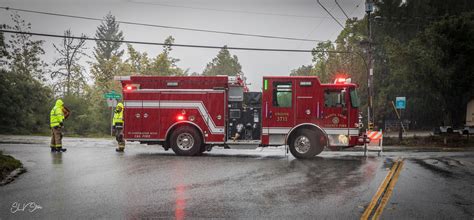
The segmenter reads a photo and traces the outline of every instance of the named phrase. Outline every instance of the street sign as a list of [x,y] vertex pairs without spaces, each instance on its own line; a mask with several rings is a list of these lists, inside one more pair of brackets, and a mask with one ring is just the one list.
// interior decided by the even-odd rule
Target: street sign
[[406,107],[406,97],[396,97],[396,108],[399,109],[405,109]]
[[367,1],[365,4],[365,9],[366,13],[370,13],[373,12],[373,7],[374,3],[370,1]]
[[121,99],[122,97],[122,95],[118,93],[116,93],[113,89],[111,92],[107,93],[104,94],[104,98],[109,99]]

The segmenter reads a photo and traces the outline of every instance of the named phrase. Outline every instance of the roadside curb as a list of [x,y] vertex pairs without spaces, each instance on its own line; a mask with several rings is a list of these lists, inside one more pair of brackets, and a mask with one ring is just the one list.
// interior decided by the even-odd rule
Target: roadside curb
[[15,180],[18,176],[26,172],[27,172],[26,168],[25,168],[22,166],[18,168],[9,173],[5,178],[5,179],[0,182],[0,186],[3,186],[10,183]]

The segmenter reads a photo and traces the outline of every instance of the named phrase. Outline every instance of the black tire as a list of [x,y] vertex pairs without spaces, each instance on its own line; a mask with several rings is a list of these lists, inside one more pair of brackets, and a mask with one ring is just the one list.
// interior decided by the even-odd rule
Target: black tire
[[194,155],[198,156],[202,156],[203,154],[206,150],[206,145],[202,145],[199,150],[197,154]]
[[197,130],[191,127],[187,126],[182,126],[173,131],[170,138],[170,144],[172,149],[177,155],[184,156],[192,156],[197,155],[200,151],[202,144],[202,140],[201,136]]
[[[321,144],[320,139],[323,134],[319,132],[307,129],[301,129],[295,133],[289,141],[289,148],[292,155],[296,158],[303,159],[307,158],[311,158],[321,153],[324,149],[324,145]],[[306,145],[309,144],[309,149]]]

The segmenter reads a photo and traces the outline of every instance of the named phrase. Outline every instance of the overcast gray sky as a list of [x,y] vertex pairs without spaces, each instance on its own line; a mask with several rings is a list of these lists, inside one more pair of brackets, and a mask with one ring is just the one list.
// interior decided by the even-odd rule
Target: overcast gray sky
[[[113,0],[99,1],[85,0],[81,1],[63,0],[0,0],[0,6],[100,18],[104,17],[109,11],[119,20],[144,23],[244,33],[324,40],[334,40],[342,29],[318,4],[316,0],[241,0],[237,1],[221,0],[177,0],[173,1],[163,0]],[[174,36],[176,44],[194,44],[219,46],[273,48],[292,49],[312,49],[318,42],[308,42],[226,35],[147,27],[122,24],[119,28],[124,32],[125,40],[163,42],[166,37],[170,35]],[[303,65],[311,64],[311,54],[305,53],[242,51],[231,50],[231,53],[237,55],[253,91],[258,91],[261,87],[261,77],[265,75],[288,75],[291,70]],[[82,33],[93,37],[99,22],[69,18],[32,14],[20,12],[21,17],[32,23],[32,31],[53,34],[63,34],[64,30],[71,28],[72,34],[78,36]],[[176,58],[180,59],[178,66],[191,72],[201,72],[217,53],[217,49],[174,48],[171,55]],[[364,0],[338,0],[341,6],[350,17],[362,17],[364,13]],[[346,17],[337,6],[334,0],[319,0],[344,25]],[[45,41],[46,61],[51,62],[57,55],[52,47],[52,43],[59,43],[60,39],[37,37]],[[139,52],[147,52],[152,58],[162,51],[162,46],[133,45]],[[10,12],[0,10],[1,23],[11,23]],[[95,47],[95,42],[88,42],[86,47],[91,48]]]

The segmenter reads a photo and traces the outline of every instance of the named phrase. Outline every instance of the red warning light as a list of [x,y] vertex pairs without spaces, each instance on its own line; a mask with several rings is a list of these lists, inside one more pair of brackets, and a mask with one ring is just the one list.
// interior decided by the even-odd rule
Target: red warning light
[[128,85],[127,87],[126,85],[126,90],[130,91],[131,90],[134,88],[130,85]]
[[184,116],[182,115],[178,115],[177,118],[178,121],[180,121],[184,120]]
[[342,83],[346,82],[346,79],[344,78],[337,78],[336,81],[338,83]]

